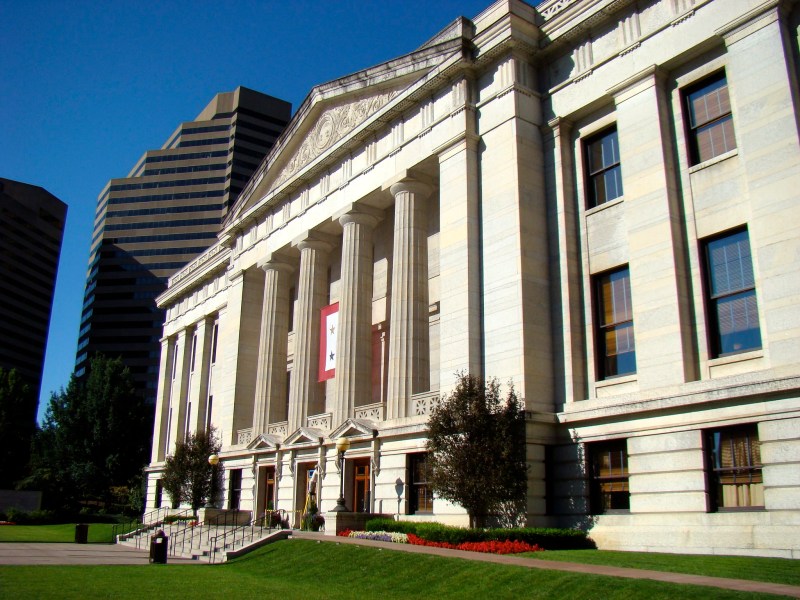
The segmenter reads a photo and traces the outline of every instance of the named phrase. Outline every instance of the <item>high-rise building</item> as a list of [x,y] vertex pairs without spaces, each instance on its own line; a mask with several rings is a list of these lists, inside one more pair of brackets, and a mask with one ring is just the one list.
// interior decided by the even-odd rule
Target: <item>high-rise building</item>
[[[36,399],[39,393],[58,264],[67,210],[66,204],[41,187],[6,179],[0,177],[0,366],[9,369],[16,368],[34,389]],[[32,406],[32,419],[36,414],[36,407]]]
[[800,557],[800,231],[800,146],[797,68],[800,3],[763,0],[546,0],[534,7],[520,0],[498,0],[471,20],[459,18],[416,51],[314,88],[230,212],[217,243],[174,276],[157,302],[166,309],[147,506],[158,507],[165,460],[187,433],[213,426],[221,440],[224,508],[258,516],[271,507],[298,518],[313,492],[328,534],[363,523],[369,516],[337,512],[338,498],[358,513],[404,513],[410,520],[468,524],[465,508],[438,496],[428,483],[426,443],[430,411],[452,391],[457,371],[512,382],[526,409],[527,501],[523,517],[530,526],[583,526],[602,549]]
[[169,276],[211,245],[229,208],[287,123],[292,111],[288,102],[239,86],[235,91],[217,94],[193,121],[182,123],[160,149],[147,151],[125,178],[111,179],[98,198],[88,269],[76,360],[76,374],[82,377],[92,353],[102,353],[110,357],[121,356],[147,400],[154,401],[163,313],[153,301],[165,288]]

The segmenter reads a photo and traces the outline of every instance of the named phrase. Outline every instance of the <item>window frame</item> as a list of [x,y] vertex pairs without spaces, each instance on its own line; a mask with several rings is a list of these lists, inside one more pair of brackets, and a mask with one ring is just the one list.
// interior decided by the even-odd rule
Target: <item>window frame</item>
[[[595,208],[624,197],[624,189],[621,171],[621,162],[618,131],[615,123],[596,132],[586,137],[583,141],[584,172],[585,176],[586,200],[587,209]],[[592,145],[601,143],[613,134],[617,160],[608,164],[604,164],[596,169],[592,163]],[[616,169],[619,175],[618,180],[619,194],[609,199],[604,191],[603,199],[599,201],[595,182],[601,179],[605,183],[605,176]]]
[[[596,321],[595,325],[596,373],[598,381],[633,375],[637,373],[636,362],[635,329],[632,306],[632,295],[630,287],[630,268],[628,264],[614,269],[593,275],[592,282]],[[623,272],[627,272],[627,283],[625,287],[627,291],[630,319],[606,321],[606,314],[603,290],[604,283],[612,277]],[[621,371],[618,363],[615,369],[610,368],[606,337],[606,332],[620,330],[630,327],[630,335],[633,342],[632,346],[633,366],[632,370]],[[612,356],[618,357],[626,353],[618,353]]]
[[[752,423],[711,429],[706,431],[704,437],[704,447],[707,469],[707,488],[710,512],[731,512],[758,511],[766,509],[764,504],[725,505],[725,495],[722,490],[723,485],[761,485],[760,496],[763,503],[763,466],[760,449],[761,442],[759,438],[757,424]],[[722,445],[728,441],[732,444],[730,454],[735,464],[737,454],[734,446],[736,433],[740,435],[739,439],[745,439],[747,446],[746,452],[748,464],[743,466],[734,465],[728,466],[717,466],[721,461]],[[732,481],[726,484],[721,481],[721,477],[733,477]],[[746,496],[751,499],[753,490],[747,489]],[[746,481],[736,481],[739,476],[747,477]],[[720,446],[716,445],[719,438]],[[723,440],[725,434],[729,436]]]
[[[687,142],[688,158],[690,167],[702,164],[737,149],[738,145],[735,132],[735,126],[730,96],[730,91],[725,70],[721,69],[688,85],[681,90],[681,97],[685,118],[685,130]],[[695,123],[695,112],[692,106],[692,96],[712,87],[723,80],[729,110],[699,123]],[[701,157],[701,150],[699,141],[701,133],[722,126],[730,120],[731,125],[730,132],[733,138],[732,148],[726,141],[724,149],[718,153],[713,150],[713,139],[710,156]],[[716,91],[718,88],[708,89],[706,96]],[[723,129],[723,137],[728,132]]]
[[[429,477],[430,468],[428,460],[429,454],[421,451],[420,453],[412,453],[408,455],[408,515],[434,514],[434,499],[433,492],[428,481]],[[424,480],[418,480],[417,475],[416,468],[418,464],[423,464]],[[424,506],[420,508],[420,496],[419,492],[423,492],[424,500]]]
[[[628,461],[627,439],[623,438],[590,443],[586,445],[588,458],[587,471],[589,479],[589,486],[590,514],[594,515],[607,514],[624,514],[630,512],[630,475]],[[612,458],[613,453],[620,453],[621,461],[620,467],[622,470],[619,474],[601,475],[598,458],[604,454],[609,454],[611,470],[615,468]],[[620,497],[612,497],[611,494],[626,494],[624,503],[627,506],[612,506]],[[612,491],[604,491],[603,486],[609,482],[612,486]],[[614,490],[613,486],[621,483],[622,490]],[[605,502],[607,494],[609,501]]]
[[[763,340],[761,336],[761,328],[760,317],[758,313],[758,297],[756,291],[755,273],[753,269],[752,252],[749,237],[749,230],[745,227],[739,227],[705,238],[701,240],[701,251],[703,271],[704,299],[708,327],[708,346],[709,356],[714,359],[763,349]],[[753,284],[722,292],[715,292],[713,288],[713,266],[711,262],[711,246],[716,243],[744,233],[746,237],[749,254],[749,270]],[[726,352],[725,347],[718,308],[722,302],[739,297],[745,297],[745,295],[753,297],[755,304],[754,310],[758,321],[758,344],[744,347]]]

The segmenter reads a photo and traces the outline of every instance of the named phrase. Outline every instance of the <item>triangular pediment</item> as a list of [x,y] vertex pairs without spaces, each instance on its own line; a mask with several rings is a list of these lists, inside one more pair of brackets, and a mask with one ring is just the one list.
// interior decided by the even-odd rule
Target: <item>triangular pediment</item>
[[377,434],[377,429],[374,423],[370,421],[362,419],[354,419],[350,418],[344,422],[330,434],[330,439],[337,439],[341,437],[356,437],[373,436]]
[[388,121],[400,115],[404,100],[418,93],[419,89],[450,57],[461,55],[462,29],[456,28],[441,40],[435,39],[415,52],[313,88],[248,185],[242,193],[226,219],[226,225],[232,224],[264,200],[268,200],[288,182],[299,177],[311,177],[317,168],[323,168],[325,160],[334,160],[343,152],[347,152],[350,140],[364,140],[387,125]]
[[288,436],[284,441],[284,445],[295,445],[320,444],[324,436],[324,431],[315,428],[305,427],[301,427]]
[[247,450],[276,450],[280,445],[280,440],[277,436],[269,434],[264,434],[262,433],[254,438],[247,446]]

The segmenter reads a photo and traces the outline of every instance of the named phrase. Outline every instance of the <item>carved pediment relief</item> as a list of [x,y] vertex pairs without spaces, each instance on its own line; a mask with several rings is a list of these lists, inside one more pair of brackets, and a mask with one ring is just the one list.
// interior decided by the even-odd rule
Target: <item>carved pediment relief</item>
[[320,429],[305,427],[301,427],[294,432],[285,439],[284,444],[288,445],[321,444],[324,434]]
[[251,441],[247,446],[247,450],[276,450],[280,444],[280,440],[277,436],[269,434],[260,434]]
[[362,437],[367,436],[371,437],[377,435],[377,430],[374,424],[370,421],[359,419],[348,419],[330,434],[331,439],[336,439],[342,437]]
[[396,89],[365,97],[361,97],[348,103],[328,108],[322,111],[298,148],[276,177],[273,187],[278,186],[327,150],[391,101],[395,97],[399,94],[400,90]]

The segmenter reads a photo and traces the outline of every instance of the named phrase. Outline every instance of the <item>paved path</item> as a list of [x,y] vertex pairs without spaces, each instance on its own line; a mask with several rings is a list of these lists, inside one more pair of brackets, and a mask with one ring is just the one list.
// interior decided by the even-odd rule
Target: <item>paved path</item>
[[704,576],[608,566],[573,563],[521,557],[513,555],[500,555],[485,553],[442,549],[430,547],[329,536],[323,534],[306,532],[293,532],[294,539],[310,539],[335,543],[356,544],[421,554],[460,558],[477,561],[521,566],[530,568],[640,579],[647,579],[671,583],[697,585],[740,591],[774,594],[800,598],[800,586]]
[[[118,544],[37,543],[24,543],[2,542],[0,546],[0,565],[138,565],[149,564],[149,550],[138,549]],[[169,557],[168,564],[199,564],[191,559]]]

